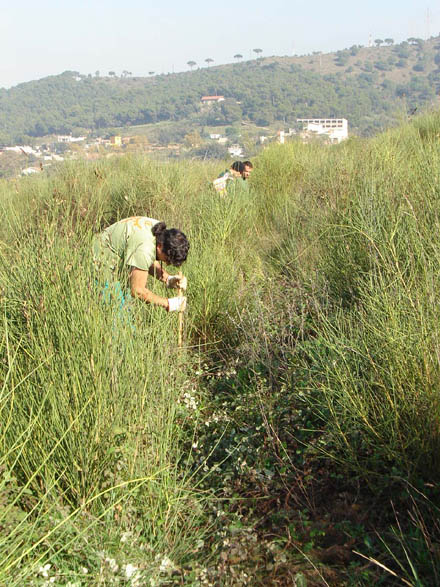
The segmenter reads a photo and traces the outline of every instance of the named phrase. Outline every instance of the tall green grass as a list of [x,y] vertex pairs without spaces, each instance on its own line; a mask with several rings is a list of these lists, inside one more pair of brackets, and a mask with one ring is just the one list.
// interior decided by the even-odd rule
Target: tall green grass
[[[275,335],[268,320],[251,329],[254,364],[262,363],[290,390],[282,394],[295,408],[305,409],[312,439],[311,450],[348,480],[353,477],[390,500],[418,488],[429,503],[427,521],[438,512],[437,487],[439,479],[440,366],[438,349],[439,279],[439,223],[440,115],[432,114],[369,141],[349,141],[346,145],[316,153],[302,164],[302,180],[292,178],[283,186],[286,224],[274,226],[274,246],[269,255],[269,264],[281,275],[282,295],[265,295],[275,316],[281,311],[293,337],[281,326]],[[385,549],[383,556],[408,584],[428,584],[438,576],[439,562],[428,543],[438,540],[438,527],[418,519],[412,543],[405,540],[405,532],[412,531],[414,519],[409,516],[398,528],[400,552],[396,555]],[[307,442],[304,430],[280,430],[279,453]],[[268,150],[261,159],[260,176],[274,167],[280,156],[279,149]],[[287,147],[280,157],[290,159],[292,170],[301,160],[296,147]],[[306,312],[302,322],[292,322],[292,316]],[[383,512],[383,520],[394,517],[391,509]],[[288,462],[296,469],[294,452]],[[272,346],[277,350],[267,352],[267,338]],[[243,337],[250,327],[244,322]],[[248,324],[255,324],[254,317],[249,316]]]
[[[177,352],[177,317],[136,303],[131,317],[121,316],[117,307],[102,305],[91,269],[90,245],[93,231],[106,221],[103,217],[121,210],[112,190],[104,192],[93,169],[64,167],[59,174],[36,183],[22,182],[17,193],[2,199],[2,224],[5,237],[0,269],[2,286],[2,379],[4,383],[1,399],[1,466],[5,475],[2,493],[7,506],[1,512],[2,526],[8,528],[0,544],[0,576],[4,582],[21,584],[36,574],[42,563],[55,565],[63,575],[72,556],[72,544],[88,543],[82,566],[99,575],[100,551],[111,554],[124,531],[137,537],[137,547],[149,547],[142,557],[158,573],[157,555],[182,558],[192,546],[193,523],[199,524],[200,500],[178,462],[187,458],[179,449],[183,424],[188,418],[183,395],[189,384],[189,370],[183,354]],[[79,573],[79,560],[72,560],[71,574]]]
[[[256,161],[250,191],[221,200],[209,184],[220,170],[200,162],[165,164],[134,156],[91,164],[77,162],[63,165],[48,176],[0,183],[2,362],[0,461],[3,478],[0,487],[0,525],[8,530],[0,541],[0,581],[19,584],[31,580],[46,563],[58,579],[81,575],[83,567],[108,581],[123,576],[124,564],[136,564],[142,580],[165,578],[161,563],[168,556],[177,570],[206,561],[213,555],[196,546],[210,531],[204,495],[198,484],[204,459],[216,446],[206,447],[196,459],[190,448],[200,420],[210,406],[199,407],[199,400],[210,402],[194,374],[194,365],[204,358],[242,365],[235,386],[257,389],[258,405],[268,432],[275,462],[296,472],[295,450],[311,436],[310,451],[345,475],[386,494],[392,486],[422,488],[439,483],[439,398],[438,308],[440,121],[434,113],[370,140],[352,139],[336,147],[294,144],[269,146]],[[184,269],[189,281],[184,351],[176,350],[177,317],[135,302],[129,319],[100,301],[91,268],[90,245],[93,234],[115,220],[132,215],[149,215],[187,232],[192,247]],[[397,549],[401,577],[415,577],[408,560],[420,565],[417,577],[433,576],[435,564],[422,564],[426,533],[410,547],[403,539]],[[284,423],[301,408],[307,416],[299,429],[283,429]],[[117,558],[119,571],[107,561]],[[409,556],[400,560],[403,544]],[[161,283],[154,290],[164,294]]]

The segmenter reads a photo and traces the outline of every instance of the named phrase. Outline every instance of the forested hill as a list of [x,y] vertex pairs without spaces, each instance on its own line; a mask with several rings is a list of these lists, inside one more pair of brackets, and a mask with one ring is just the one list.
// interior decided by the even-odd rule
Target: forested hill
[[[379,39],[376,47],[364,48],[358,46],[326,55],[316,54],[300,57],[271,57],[216,67],[207,67],[183,73],[154,75],[146,77],[115,76],[83,75],[72,71],[19,85],[8,90],[0,89],[0,143],[21,142],[30,137],[38,137],[54,133],[81,133],[87,131],[101,131],[108,128],[153,123],[166,120],[186,120],[192,124],[212,125],[233,124],[241,120],[253,122],[261,126],[279,122],[286,125],[293,124],[297,117],[335,116],[349,118],[351,129],[365,135],[390,124],[400,114],[416,109],[420,110],[434,102],[440,81],[440,38],[427,40],[411,39],[395,46],[389,38],[385,47]],[[201,108],[201,96],[221,93],[227,100],[212,108]]]

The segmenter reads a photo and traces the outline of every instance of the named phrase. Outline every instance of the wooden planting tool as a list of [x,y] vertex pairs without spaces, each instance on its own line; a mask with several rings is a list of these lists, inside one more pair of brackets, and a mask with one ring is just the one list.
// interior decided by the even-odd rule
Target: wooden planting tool
[[[183,311],[179,309],[178,318],[178,347],[180,348],[182,347],[183,335]],[[183,292],[181,288],[179,286],[178,291],[178,296],[182,296]],[[182,272],[179,272],[178,275],[179,278],[182,278]]]

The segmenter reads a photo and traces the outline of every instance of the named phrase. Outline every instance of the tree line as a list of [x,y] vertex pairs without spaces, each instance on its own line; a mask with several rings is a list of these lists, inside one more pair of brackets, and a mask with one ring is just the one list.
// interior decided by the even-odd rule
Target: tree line
[[[192,125],[231,125],[243,120],[262,126],[278,123],[282,125],[293,125],[298,117],[332,116],[349,118],[351,129],[363,135],[368,135],[390,124],[397,111],[403,108],[422,108],[433,101],[440,84],[440,48],[425,52],[423,43],[416,39],[412,43],[406,42],[395,46],[391,57],[386,60],[377,55],[375,61],[361,62],[355,74],[347,75],[349,68],[343,69],[349,55],[354,56],[359,49],[355,47],[335,53],[334,61],[342,70],[334,74],[322,75],[289,62],[263,59],[241,62],[242,55],[236,54],[237,63],[220,67],[207,67],[184,73],[155,75],[148,77],[132,77],[128,69],[120,78],[113,74],[102,78],[97,71],[94,76],[82,76],[72,71],[19,85],[8,90],[0,88],[0,144],[20,143],[50,134],[59,134],[93,132],[99,133],[111,127],[129,126],[167,121],[190,121]],[[399,68],[412,52],[417,51],[417,61],[406,83],[396,83],[381,76],[382,72]],[[202,107],[201,96],[210,94],[225,95],[225,101],[209,108]],[[428,62],[434,62],[436,69],[428,74],[425,70]],[[189,60],[188,64],[192,69],[197,63]]]

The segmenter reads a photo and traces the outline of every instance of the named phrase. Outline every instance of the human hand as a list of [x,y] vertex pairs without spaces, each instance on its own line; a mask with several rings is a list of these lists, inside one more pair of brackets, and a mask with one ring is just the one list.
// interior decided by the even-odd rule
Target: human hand
[[185,290],[187,289],[187,278],[184,276],[179,277],[179,275],[169,275],[167,278],[166,284],[168,288],[171,288]]
[[185,296],[175,296],[177,297],[169,298],[168,301],[168,311],[171,312],[176,311],[181,312],[185,311],[186,307],[187,299]]

